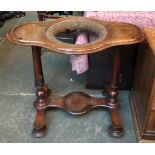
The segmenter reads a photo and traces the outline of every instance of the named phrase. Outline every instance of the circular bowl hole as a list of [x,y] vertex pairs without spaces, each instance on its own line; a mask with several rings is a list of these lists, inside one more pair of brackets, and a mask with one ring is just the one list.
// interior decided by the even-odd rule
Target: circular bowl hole
[[90,41],[88,37],[89,43],[85,43],[88,44],[94,43],[96,42],[105,38],[106,38],[107,33],[106,29],[103,25],[96,22],[84,19],[73,19],[71,20],[66,20],[55,23],[51,26],[49,27],[47,31],[47,35],[48,39],[59,43],[66,44],[74,44],[76,40],[76,37],[81,33],[85,33],[89,38],[89,35],[94,36],[90,39]]
[[82,41],[83,43],[81,44],[87,44],[87,42],[88,40],[90,44],[91,42],[96,40],[99,36],[95,33],[87,30],[81,29],[79,29],[71,30],[68,29],[63,32],[61,32],[55,35],[55,38],[59,41],[66,43],[73,44],[75,44],[76,40],[76,39],[79,35],[83,38],[81,39],[85,39],[86,37],[86,40]]

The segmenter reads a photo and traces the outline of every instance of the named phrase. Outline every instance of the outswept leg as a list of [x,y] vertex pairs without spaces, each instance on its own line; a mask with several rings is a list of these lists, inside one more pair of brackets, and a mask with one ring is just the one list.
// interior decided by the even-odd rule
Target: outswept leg
[[44,123],[45,111],[43,110],[37,110],[37,112],[34,125],[32,132],[33,137],[38,138],[45,136],[46,126]]

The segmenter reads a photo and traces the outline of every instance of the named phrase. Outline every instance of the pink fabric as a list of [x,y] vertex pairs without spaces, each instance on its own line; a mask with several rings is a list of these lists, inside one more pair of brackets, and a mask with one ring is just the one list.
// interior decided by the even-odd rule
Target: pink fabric
[[[88,11],[84,13],[84,16],[100,20],[113,21],[124,22],[134,24],[140,27],[140,28],[149,27],[155,27],[155,11],[103,11]],[[78,71],[77,72],[77,74],[80,74],[86,71],[89,67],[87,55],[85,55],[73,56],[75,55],[71,56],[70,61],[72,65],[72,70]],[[95,37],[93,34],[89,34],[89,36],[84,33],[82,33],[77,37],[76,44],[83,44],[88,43],[88,39],[89,40],[91,41],[95,39]]]
[[[70,61],[72,65],[72,69],[73,71],[77,71],[77,74],[80,74],[84,72],[88,69],[88,59],[87,55],[71,55],[70,60]],[[76,40],[75,44],[83,44],[88,43],[87,37],[88,38],[87,34],[83,32],[84,33],[79,34]]]

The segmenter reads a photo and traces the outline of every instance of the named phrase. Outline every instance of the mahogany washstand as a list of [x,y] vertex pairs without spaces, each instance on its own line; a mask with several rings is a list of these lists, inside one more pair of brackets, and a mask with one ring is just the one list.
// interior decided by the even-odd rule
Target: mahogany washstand
[[[120,55],[119,48],[117,48],[114,61],[113,73],[113,77],[110,85],[106,87],[107,98],[100,98],[92,97],[82,92],[72,92],[68,94],[63,97],[61,96],[56,98],[51,96],[49,98],[49,89],[45,83],[42,69],[41,54],[41,47],[48,48],[51,52],[55,52],[63,54],[74,55],[88,54],[102,51],[107,48],[114,46],[122,45],[133,44],[143,41],[145,37],[142,31],[137,27],[131,24],[115,22],[101,21],[84,17],[65,17],[67,18],[62,18],[51,21],[35,22],[23,24],[15,27],[8,32],[7,36],[8,40],[14,43],[23,45],[27,45],[32,47],[33,62],[36,93],[37,98],[34,103],[36,110],[36,117],[32,134],[35,137],[41,137],[45,135],[46,125],[44,124],[45,110],[50,107],[57,107],[63,109],[68,112],[74,115],[77,115],[85,113],[89,110],[96,107],[105,107],[109,109],[111,117],[112,123],[108,129],[109,133],[114,137],[119,137],[123,136],[124,132],[121,121],[119,113],[118,90],[119,79],[120,71]],[[78,30],[76,29],[91,31],[97,34],[98,38],[94,41],[87,44],[79,45],[71,44],[62,42],[57,39],[56,36],[59,33],[69,29],[70,30]]]

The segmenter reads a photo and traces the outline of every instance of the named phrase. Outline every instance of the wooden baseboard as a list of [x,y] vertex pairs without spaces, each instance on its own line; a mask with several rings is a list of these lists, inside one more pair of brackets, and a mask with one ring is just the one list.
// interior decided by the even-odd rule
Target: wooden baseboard
[[137,112],[135,99],[133,93],[132,89],[131,92],[129,96],[130,103],[131,103],[130,105],[133,119],[135,127],[137,142],[140,143],[155,143],[155,137],[153,140],[151,135],[149,138],[149,136],[144,134],[141,127],[138,117],[138,113]]

